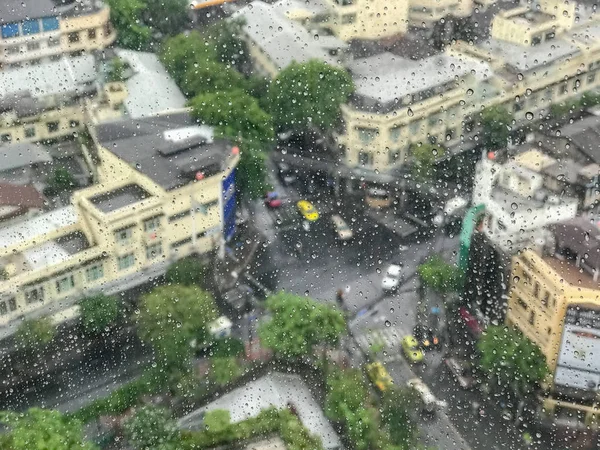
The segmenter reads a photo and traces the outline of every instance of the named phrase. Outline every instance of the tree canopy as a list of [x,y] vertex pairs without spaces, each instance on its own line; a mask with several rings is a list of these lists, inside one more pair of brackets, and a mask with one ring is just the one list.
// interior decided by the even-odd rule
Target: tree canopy
[[84,440],[81,423],[75,420],[67,419],[59,411],[31,408],[26,413],[6,412],[0,413],[0,421],[9,429],[0,436],[0,447],[4,449],[17,450],[97,450],[96,446]]
[[442,146],[425,143],[418,143],[420,144],[415,144],[410,147],[411,154],[414,160],[414,164],[412,172],[417,179],[430,179],[433,175],[435,161],[441,158],[445,154],[445,150]]
[[208,268],[198,258],[192,257],[186,257],[175,262],[168,267],[165,276],[165,282],[172,284],[178,284],[190,286],[206,286],[206,278],[208,274]]
[[192,97],[201,94],[224,92],[236,89],[246,90],[246,82],[244,78],[238,71],[219,62],[215,61],[206,61],[206,62],[194,64],[187,69],[182,80],[181,87],[187,97]]
[[82,325],[85,332],[91,334],[101,334],[114,324],[117,320],[119,315],[119,303],[116,297],[99,294],[92,297],[85,298],[80,302],[81,318]]
[[191,355],[191,343],[194,339],[201,340],[207,339],[206,325],[217,318],[217,307],[211,294],[197,287],[178,285],[164,285],[156,288],[142,297],[139,307],[139,311],[135,316],[138,326],[138,334],[142,340],[152,345],[156,352],[160,362],[168,366],[180,367],[188,362]]
[[355,411],[362,406],[368,396],[368,392],[365,384],[363,376],[359,370],[335,370],[327,376],[327,388],[325,404],[325,414],[329,419],[340,422],[344,420],[346,411]]
[[484,109],[481,113],[482,139],[482,143],[487,151],[491,151],[504,148],[507,146],[509,137],[510,137],[513,118],[512,114],[506,109],[502,107],[491,107]]
[[486,330],[484,334],[478,342],[477,346],[481,354],[481,366],[483,370],[497,379],[500,385],[510,387],[520,395],[528,395],[540,383],[549,372],[544,355],[538,347],[520,331],[512,327],[491,325]]
[[281,71],[270,85],[269,92],[270,111],[273,115],[275,125],[277,129],[286,131],[291,130],[301,132],[311,128],[326,130],[332,127],[337,123],[340,113],[340,106],[345,103],[354,90],[354,86],[351,76],[343,69],[332,66],[322,61],[314,60],[301,64],[294,62]]
[[216,60],[216,55],[214,49],[207,43],[206,38],[197,31],[193,31],[186,34],[179,34],[173,37],[166,39],[162,44],[159,51],[159,57],[168,72],[180,87],[185,80],[185,77],[188,70],[195,65],[199,66]]
[[310,354],[315,345],[319,344],[328,345],[335,345],[346,329],[346,323],[342,312],[334,307],[315,301],[309,298],[283,292],[280,292],[269,297],[266,302],[267,309],[272,317],[270,321],[260,326],[259,333],[262,343],[281,356],[294,358]]
[[210,366],[208,376],[209,380],[219,386],[225,386],[237,378],[241,375],[241,368],[235,357],[214,357],[210,359]]
[[381,420],[387,427],[389,432],[390,438],[394,444],[404,449],[411,449],[415,448],[418,435],[418,428],[411,418],[409,411],[413,411],[417,409],[419,404],[418,398],[412,390],[404,389],[393,389],[385,394],[383,399],[382,406]]
[[417,272],[423,284],[440,293],[444,293],[456,290],[458,281],[458,269],[453,265],[445,261],[441,256],[436,254],[429,258],[428,258],[426,262],[418,266]]
[[15,335],[15,339],[18,346],[28,351],[34,352],[42,350],[53,340],[56,334],[56,328],[48,317],[33,319],[27,319],[22,322]]
[[168,412],[164,409],[151,406],[144,406],[137,410],[131,418],[125,422],[124,428],[125,436],[129,443],[137,450],[155,449],[160,450],[176,450],[179,439],[179,431],[174,420],[170,418]]

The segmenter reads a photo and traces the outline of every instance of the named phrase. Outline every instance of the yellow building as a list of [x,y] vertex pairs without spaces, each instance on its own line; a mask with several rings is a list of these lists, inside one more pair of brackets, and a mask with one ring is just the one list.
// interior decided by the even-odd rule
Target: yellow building
[[548,395],[543,404],[545,416],[553,421],[568,423],[574,427],[592,425],[599,410],[597,393],[600,386],[600,285],[598,278],[600,267],[600,243],[597,238],[600,234],[600,229],[587,219],[579,218],[555,226],[555,249],[538,253],[528,249],[512,258],[512,280],[506,322],[518,328],[542,350],[552,374]]
[[116,38],[116,33],[109,21],[110,12],[108,7],[99,1],[90,2],[68,1],[58,3],[52,0],[37,0],[30,2],[23,2],[19,0],[6,0],[3,6],[3,12],[0,21],[0,69],[17,68],[26,65],[33,65],[57,59],[64,54],[75,55],[88,51],[104,49],[113,43]]
[[473,0],[411,0],[409,8],[409,25],[413,27],[428,27],[444,18],[449,16],[458,17],[466,17],[472,14],[473,8]]
[[98,125],[91,133],[98,147],[92,152],[97,161],[98,183],[73,194],[70,206],[38,216],[26,222],[0,229],[0,263],[3,279],[0,283],[0,335],[12,334],[21,317],[34,317],[54,314],[73,305],[78,299],[95,292],[114,293],[140,284],[164,272],[169,263],[193,253],[206,253],[221,246],[224,238],[231,238],[235,224],[235,196],[234,173],[239,151],[224,140],[213,139],[211,129],[197,125],[187,112],[138,119],[126,119]]

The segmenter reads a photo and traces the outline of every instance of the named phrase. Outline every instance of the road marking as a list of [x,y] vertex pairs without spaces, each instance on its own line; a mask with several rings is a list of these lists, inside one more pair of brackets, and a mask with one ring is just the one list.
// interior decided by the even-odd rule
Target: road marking
[[364,351],[368,351],[372,345],[382,343],[386,349],[397,349],[401,339],[400,338],[401,333],[400,330],[393,328],[386,328],[384,329],[372,330],[366,333],[360,334],[355,337],[356,342]]

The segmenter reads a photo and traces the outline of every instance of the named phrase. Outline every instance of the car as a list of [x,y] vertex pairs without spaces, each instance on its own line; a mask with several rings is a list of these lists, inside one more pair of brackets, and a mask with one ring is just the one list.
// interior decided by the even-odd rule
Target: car
[[418,342],[414,336],[410,335],[404,337],[401,343],[401,347],[404,355],[411,363],[419,363],[423,362],[424,356],[423,352],[419,347]]
[[384,275],[382,282],[382,289],[387,292],[393,292],[397,290],[403,281],[402,265],[399,263],[394,263],[389,265]]
[[412,389],[417,393],[423,404],[423,412],[430,414],[434,414],[439,408],[443,408],[447,406],[445,402],[441,401],[438,401],[429,388],[421,379],[417,378],[413,378],[407,382],[407,386]]
[[278,208],[282,205],[282,201],[277,192],[269,192],[265,195],[264,199],[265,205],[266,205],[270,208]]
[[347,241],[353,238],[353,232],[342,218],[340,215],[335,214],[331,216],[331,221],[337,238],[342,241]]
[[297,202],[297,207],[300,213],[304,218],[310,222],[313,222],[319,219],[319,214],[314,207],[312,203],[306,200],[301,200]]
[[456,380],[462,389],[470,389],[474,388],[478,381],[473,374],[473,369],[471,364],[467,361],[463,361],[453,357],[449,357],[444,360],[445,365]]
[[393,385],[393,381],[390,375],[381,362],[376,361],[366,366],[367,375],[371,381],[377,388],[379,391],[384,392],[390,389]]
[[425,326],[418,323],[413,329],[413,335],[419,343],[419,345],[422,349],[426,350],[441,349],[441,339],[437,332],[430,327]]

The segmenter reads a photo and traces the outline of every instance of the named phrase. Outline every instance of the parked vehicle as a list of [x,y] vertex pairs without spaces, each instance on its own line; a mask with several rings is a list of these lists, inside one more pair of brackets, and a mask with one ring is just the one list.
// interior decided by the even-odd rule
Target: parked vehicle
[[412,389],[417,393],[423,404],[423,412],[429,414],[434,415],[438,409],[446,407],[446,403],[442,401],[438,401],[429,388],[421,379],[417,378],[413,378],[407,382],[407,386]]
[[300,213],[304,218],[310,222],[313,222],[319,219],[319,214],[314,207],[312,203],[306,200],[301,200],[297,202],[297,207]]
[[366,191],[365,198],[365,202],[368,207],[380,209],[389,207],[392,203],[392,198],[390,194],[384,189],[371,188]]
[[423,352],[419,347],[418,342],[413,335],[408,336],[404,337],[401,343],[401,347],[404,355],[411,363],[419,363],[423,362],[424,356]]
[[379,391],[384,392],[390,389],[393,385],[393,381],[390,375],[381,362],[377,361],[367,365],[366,368],[367,375],[371,381],[377,388]]
[[475,377],[473,371],[473,367],[471,363],[467,361],[461,360],[451,357],[444,360],[444,363],[450,372],[456,380],[462,389],[471,389],[475,387],[478,383],[478,381]]
[[439,350],[442,346],[442,342],[440,337],[436,330],[430,327],[425,326],[421,324],[417,324],[413,330],[413,334],[419,343],[420,347],[425,350]]
[[276,192],[269,192],[265,195],[264,199],[265,205],[266,205],[270,208],[278,208],[282,205],[282,201],[279,196],[280,195]]
[[331,216],[331,222],[337,238],[342,241],[347,241],[353,238],[353,232],[340,215],[335,214]]
[[387,292],[396,292],[400,285],[404,280],[401,263],[394,263],[389,265],[384,275],[382,282],[382,289]]

